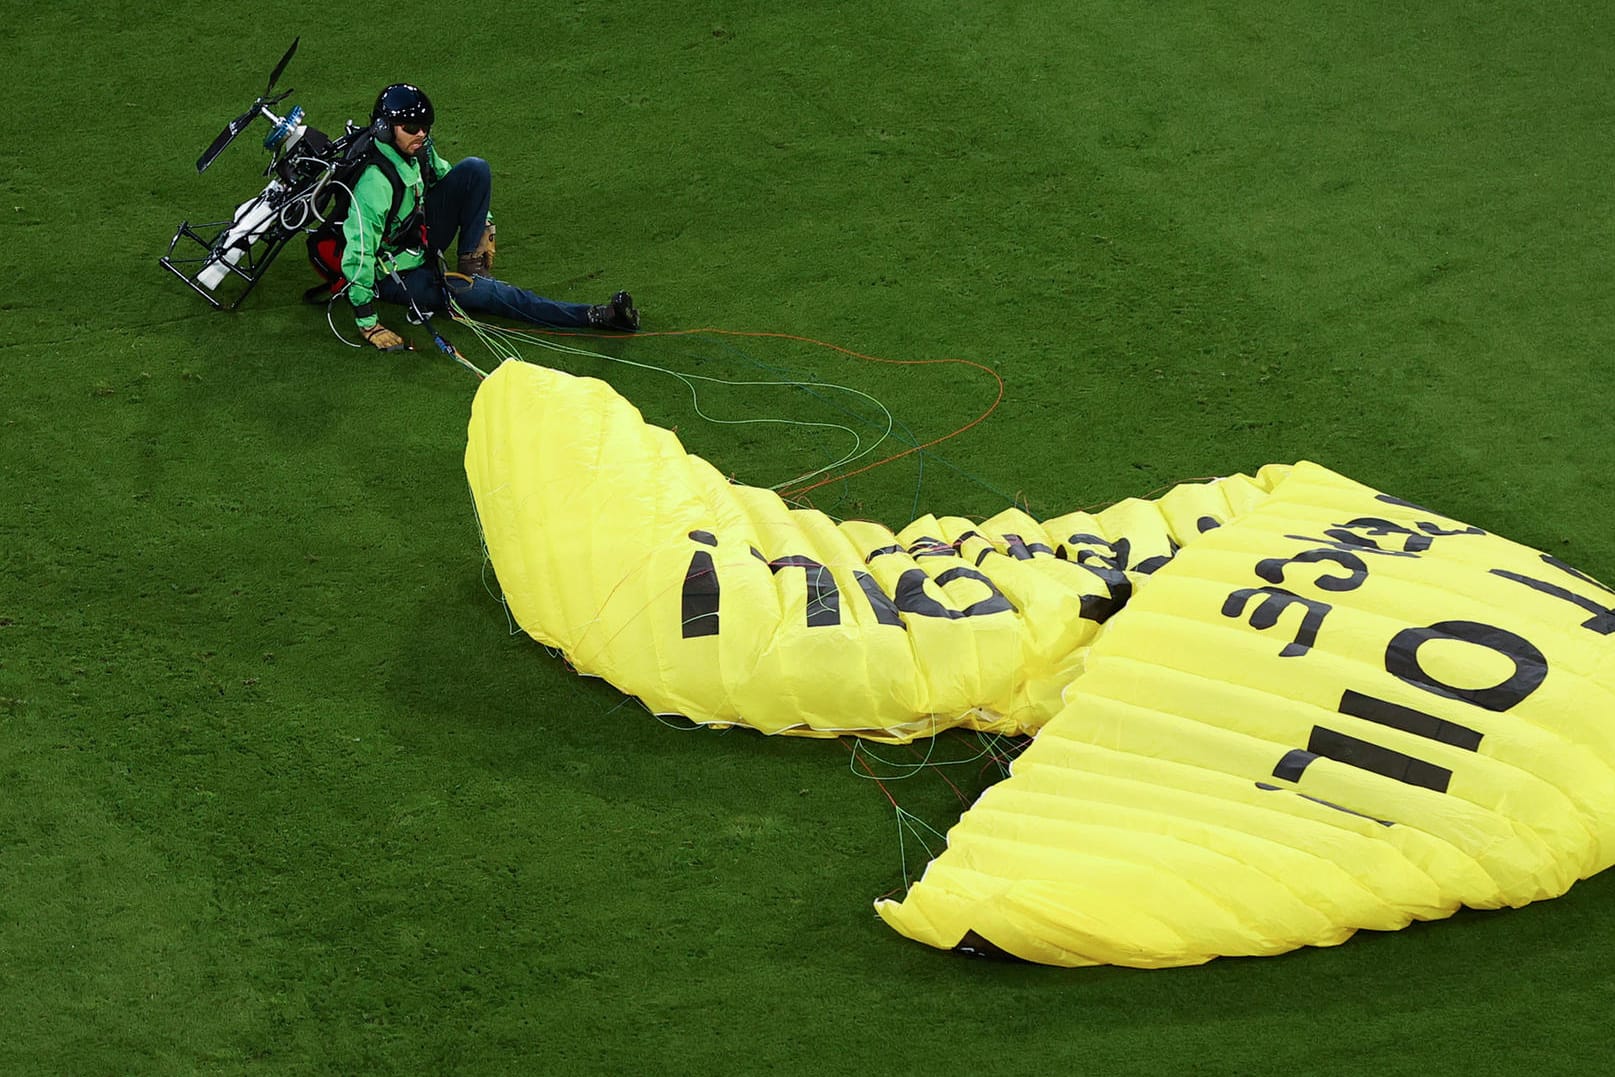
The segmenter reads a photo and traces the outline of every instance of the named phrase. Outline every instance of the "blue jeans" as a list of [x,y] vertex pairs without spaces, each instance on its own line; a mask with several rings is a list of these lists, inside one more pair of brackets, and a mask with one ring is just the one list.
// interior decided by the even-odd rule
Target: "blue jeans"
[[[440,311],[448,306],[436,273],[431,267],[458,234],[458,253],[473,252],[481,240],[491,202],[491,172],[485,160],[473,157],[463,160],[427,192],[425,211],[429,265],[400,273],[407,294],[389,277],[380,277],[376,283],[376,295],[386,302],[407,306],[411,300],[424,311]],[[458,304],[468,311],[492,314],[539,325],[567,328],[589,328],[588,305],[551,300],[514,285],[482,275],[467,280],[456,275],[448,278],[448,286]]]
[[427,192],[425,203],[428,253],[434,255],[446,250],[458,232],[459,238],[458,253],[469,253],[475,250],[482,237],[491,204],[491,171],[486,161],[476,157],[469,157],[457,164]]
[[[537,325],[562,328],[589,328],[589,305],[552,300],[503,281],[483,276],[466,279],[456,274],[447,278],[448,286],[455,300],[467,311],[497,315]],[[376,296],[384,301],[406,306],[412,301],[425,313],[447,310],[447,303],[436,273],[431,267],[424,266],[402,272],[400,276],[407,290],[407,295],[390,276],[376,281]]]

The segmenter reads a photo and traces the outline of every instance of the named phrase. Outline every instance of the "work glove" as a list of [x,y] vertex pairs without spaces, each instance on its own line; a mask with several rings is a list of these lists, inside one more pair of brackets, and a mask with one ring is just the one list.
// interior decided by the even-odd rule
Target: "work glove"
[[378,350],[389,353],[409,351],[413,348],[406,339],[379,323],[359,331],[366,341]]

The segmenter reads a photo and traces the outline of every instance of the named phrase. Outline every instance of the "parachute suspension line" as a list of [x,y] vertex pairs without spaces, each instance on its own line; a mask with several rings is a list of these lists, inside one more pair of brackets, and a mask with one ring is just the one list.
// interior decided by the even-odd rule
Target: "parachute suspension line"
[[[965,767],[985,759],[989,760],[989,765],[998,761],[994,754],[994,746],[984,742],[973,754],[957,759],[935,759],[940,736],[934,735],[928,739],[928,746],[923,756],[910,744],[905,746],[919,758],[916,762],[897,761],[877,755],[867,744],[853,744],[852,749],[855,764],[863,767],[873,776],[873,771],[864,759],[872,760],[886,769],[879,781],[896,781],[913,777],[922,772],[934,769],[940,773],[943,767]],[[948,779],[948,783],[963,800],[963,795],[952,781]]]
[[881,779],[857,758],[857,741],[848,744],[848,738],[840,737],[841,742],[852,751],[854,761],[863,765],[869,779],[874,781],[893,808],[897,829],[900,869],[903,880],[902,888],[905,893],[912,887],[912,879],[908,866],[907,834],[912,834],[916,842],[925,850],[927,863],[937,857],[926,837],[927,832],[946,846],[946,836],[902,807]]
[[946,849],[946,836],[898,805],[895,809],[898,826],[899,854],[903,877],[903,884],[905,892],[913,886],[912,877],[908,867],[908,852],[904,838],[905,832],[913,834],[916,841],[924,850],[927,863],[937,858],[938,854],[926,839],[927,832],[940,842],[942,848]]
[[[921,445],[918,437],[904,424],[898,425],[906,437],[897,439],[908,445],[917,453],[919,468],[910,519],[918,516],[924,473],[924,462],[929,458],[1004,500],[1008,504],[1015,504],[1014,499],[973,473],[961,468],[942,457],[927,453],[923,450],[938,443],[934,440]],[[870,356],[806,337],[789,337],[789,338],[872,362],[933,364],[938,363],[964,363],[978,367],[997,377],[996,373],[984,365],[956,359],[928,360],[891,360]],[[744,335],[761,336],[784,336],[784,334],[755,333],[738,333],[733,331],[711,330],[711,332],[728,336]],[[741,349],[733,348],[736,352],[750,361],[767,369],[770,365],[757,360]],[[937,440],[946,440],[969,428],[968,424]],[[974,422],[979,422],[996,407],[996,402]],[[844,480],[859,472],[834,477]],[[1002,396],[1002,383],[999,379],[999,400]],[[873,467],[898,457],[875,463]],[[827,483],[814,484],[821,487]]]
[[[690,392],[692,405],[697,415],[709,422],[720,425],[776,425],[841,431],[851,439],[852,449],[844,456],[828,464],[769,487],[776,492],[851,464],[869,455],[889,436],[896,423],[890,411],[880,400],[860,390],[835,383],[772,379],[764,380],[726,379],[681,372],[663,366],[635,361],[557,342],[540,335],[479,322],[469,317],[450,297],[456,319],[463,322],[494,355],[502,357],[516,349],[507,346],[513,341],[523,341],[556,353],[605,361],[669,376],[681,381]],[[775,418],[723,419],[710,414],[702,408],[696,382],[736,387],[784,387],[838,391],[864,398],[885,417],[885,425],[879,437],[866,448],[858,432],[845,424]],[[519,354],[510,354],[509,358],[520,358]]]
[[[969,807],[970,799],[938,764],[937,773],[953,793],[962,806]],[[934,748],[934,741],[939,738],[932,737],[932,745],[928,747],[926,756],[922,758],[922,762],[928,759]],[[912,744],[904,746],[913,754],[919,756]]]
[[[721,734],[729,732],[733,727],[693,722],[681,715],[666,715],[650,710],[651,715],[659,724],[679,732],[694,732],[698,731],[715,732]],[[681,718],[682,722],[673,721],[669,718]]]
[[987,760],[978,773],[978,777],[985,777],[989,770],[997,768],[996,780],[1008,779],[1014,761],[1030,742],[1030,738],[1023,736],[1008,736],[1003,734],[975,732],[976,741],[982,746],[984,756]]
[[[875,398],[844,386],[793,379],[781,382],[727,382],[722,379],[704,379],[721,385],[780,384],[806,388],[817,386],[839,389],[869,398],[886,417],[886,430],[868,450],[852,453],[842,460],[770,488],[787,500],[801,505],[803,494],[835,481],[843,480],[914,453],[921,454],[911,517],[918,515],[926,450],[982,423],[1000,405],[1005,391],[1002,377],[992,368],[969,359],[897,360],[870,355],[806,336],[776,332],[732,330],[708,327],[684,330],[641,331],[634,338],[710,335],[720,340],[741,337],[790,340],[862,360],[893,365],[967,365],[992,376],[996,387],[995,399],[979,416],[948,433],[922,443],[903,425],[910,448],[841,475],[826,474],[872,453],[897,425],[889,410]],[[524,341],[564,353],[620,363],[683,378],[678,372],[654,365],[634,362],[583,349],[551,345],[548,339],[578,336],[566,330],[513,330],[473,320],[450,296],[453,317],[467,325],[499,360],[522,358],[513,347],[502,348],[494,341]],[[1007,505],[1018,506],[1019,500],[994,487],[975,475],[937,456],[944,466],[1004,500]],[[761,362],[731,344],[731,349],[763,369],[780,369]],[[813,425],[782,420],[729,420],[733,422],[782,422],[792,425]],[[843,412],[867,422],[865,418],[842,407]],[[697,412],[712,422],[723,422],[701,414],[697,400]],[[819,480],[804,486],[810,478]]]
[[[761,369],[784,375],[794,375],[796,371],[760,360],[721,336],[714,339],[723,350]],[[806,392],[833,408],[869,427],[876,427],[876,423],[868,417],[805,387]],[[889,410],[883,408],[888,422],[888,433],[894,426],[903,433],[896,439],[908,445],[918,444],[918,439],[906,424],[894,420]],[[920,473],[916,480],[914,499],[914,509],[910,515],[911,519],[917,516],[923,478],[923,455]],[[844,500],[852,497],[850,487],[843,481],[842,496]]]
[[[792,370],[761,361],[742,349],[720,337],[716,340],[725,350],[762,369],[790,375]],[[923,486],[926,454],[922,452],[918,456],[913,498],[909,518],[918,518]],[[905,423],[897,422],[896,426],[903,434],[896,439],[907,445],[914,446],[919,444],[919,439]],[[826,398],[820,398],[828,405],[864,423],[872,425],[867,417],[857,413]],[[843,476],[841,495],[842,501],[852,498],[850,485]],[[1001,493],[974,476],[967,476],[991,492],[1003,497]],[[787,498],[797,505],[807,504],[804,500]],[[966,474],[955,467],[956,472]]]
[[[962,743],[976,749],[964,758],[941,760],[935,758],[942,735],[933,735],[923,754],[910,742],[902,746],[916,756],[919,762],[907,763],[884,758],[873,751],[867,742],[841,737],[852,756],[848,767],[857,777],[874,782],[892,805],[898,827],[898,845],[905,894],[913,884],[908,864],[910,838],[924,850],[929,861],[937,856],[933,841],[939,840],[945,849],[947,841],[945,834],[902,806],[887,784],[912,777],[924,771],[934,769],[966,809],[973,803],[973,798],[947,775],[943,768],[966,766],[986,759],[977,774],[978,779],[986,779],[991,771],[997,771],[986,784],[1007,777],[1012,759],[1030,743],[1030,738],[975,732],[973,746],[971,736],[957,729]],[[871,761],[885,769],[878,774]]]
[[523,634],[523,631],[511,613],[502,593],[489,583],[488,571],[491,566],[491,558],[487,553],[484,545],[484,555],[481,570],[481,581],[486,592],[499,603],[507,619],[507,634],[512,637]]
[[[996,389],[994,401],[975,418],[948,433],[841,475],[832,475],[806,486],[777,491],[788,500],[793,500],[810,491],[835,481],[853,476],[932,447],[961,434],[981,423],[996,410],[1004,396],[1004,380],[993,368],[973,360],[954,357],[938,359],[892,359],[866,354],[838,345],[805,336],[780,332],[733,330],[710,327],[682,330],[644,331],[634,334],[636,338],[706,334],[722,337],[741,337],[789,340],[822,348],[869,362],[904,366],[965,365],[984,372],[993,379]],[[982,486],[1014,505],[1012,498],[976,479]],[[560,331],[551,331],[548,335],[570,335]]]
[[501,591],[496,590],[497,578],[494,586],[489,586],[488,573],[492,562],[479,512],[476,505],[475,491],[471,489],[468,481],[468,492],[472,507],[473,520],[478,544],[482,554],[482,561],[480,575],[484,590],[499,603],[507,619],[507,631],[510,637],[523,634],[523,630],[509,609],[509,605]]
[[830,476],[812,484],[793,490],[780,491],[786,498],[798,496],[841,478],[850,477],[933,446],[965,432],[984,421],[1001,403],[1004,393],[1003,378],[992,368],[972,360],[952,357],[932,360],[920,359],[890,359],[858,352],[841,346],[799,335],[776,332],[728,330],[709,327],[696,329],[640,332],[638,337],[705,334],[791,340],[812,345],[871,362],[909,366],[955,364],[970,366],[989,375],[996,385],[995,399],[981,414],[971,421],[944,435],[841,475]]
[[[561,345],[514,330],[485,326],[492,334],[527,341],[545,349],[568,355],[600,359],[671,376],[683,382],[691,393],[692,404],[698,415],[710,422],[726,425],[773,424],[837,430],[845,432],[854,442],[855,450],[840,460],[808,474],[813,475],[869,454],[874,448],[859,450],[863,441],[856,432],[843,424],[770,418],[748,419],[723,419],[709,414],[701,408],[696,381],[739,387],[759,386],[812,387],[834,389],[865,397],[887,416],[886,437],[893,425],[889,410],[874,398],[853,388],[833,384],[777,380],[751,380],[723,379],[684,373],[660,366],[615,357],[567,345]],[[782,484],[800,481],[800,477]]]
[[913,777],[930,765],[930,759],[935,750],[937,738],[933,735],[928,738],[927,750],[917,763],[906,763],[883,758],[867,745],[856,741],[850,746],[853,758],[849,767],[856,774],[854,767],[862,767],[871,778],[876,775],[869,763],[870,759],[885,769],[885,773],[877,781],[896,781]]

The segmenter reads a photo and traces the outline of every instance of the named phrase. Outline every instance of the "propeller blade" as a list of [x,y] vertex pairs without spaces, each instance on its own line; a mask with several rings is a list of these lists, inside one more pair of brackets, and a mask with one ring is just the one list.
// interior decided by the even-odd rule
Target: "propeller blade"
[[259,105],[255,103],[252,109],[233,120],[224,128],[198,160],[196,166],[199,173],[203,172],[213,161],[248,125],[257,116]]
[[300,39],[300,34],[294,41],[274,69],[265,90],[266,97],[272,89],[297,50]]
[[260,113],[260,109],[277,104],[295,91],[289,89],[274,97],[268,96],[297,50],[300,40],[300,35],[293,41],[272,72],[265,90],[265,96],[259,98],[247,111],[227,125],[197,161],[197,172],[202,173],[217,157],[251,122]]

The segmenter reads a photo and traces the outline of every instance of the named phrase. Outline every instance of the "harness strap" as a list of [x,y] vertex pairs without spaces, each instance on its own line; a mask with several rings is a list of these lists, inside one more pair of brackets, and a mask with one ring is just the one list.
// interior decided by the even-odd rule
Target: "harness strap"
[[[418,246],[423,250],[427,249],[424,192],[407,219],[399,220],[406,185],[395,163],[372,144],[360,156],[355,174],[361,175],[368,166],[375,165],[387,180],[391,191],[391,201],[384,220],[378,253],[387,248]],[[340,265],[342,220],[333,218],[309,237],[309,260],[319,274],[329,279],[325,282],[310,288],[303,294],[306,302],[324,302],[346,285],[338,267],[333,275],[330,265]],[[420,160],[424,188],[429,188],[440,179],[433,158],[429,154]],[[320,249],[321,243],[329,243],[328,249]],[[441,285],[441,266],[437,270]]]

